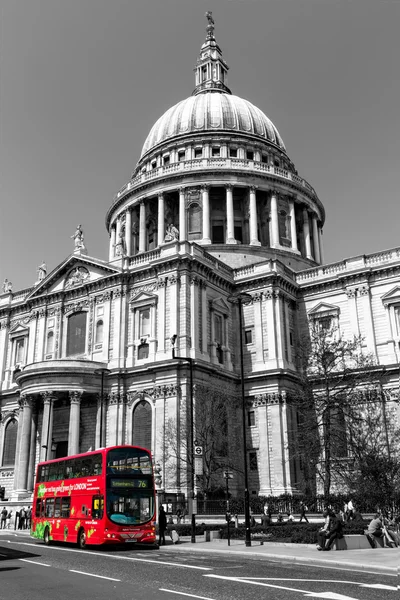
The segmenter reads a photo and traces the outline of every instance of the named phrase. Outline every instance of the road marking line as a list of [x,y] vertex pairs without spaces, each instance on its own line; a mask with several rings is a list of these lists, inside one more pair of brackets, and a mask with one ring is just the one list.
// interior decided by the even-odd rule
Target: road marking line
[[116,579],[111,577],[101,576],[96,574],[79,571],[70,569],[69,571],[72,572],[85,575],[91,576],[95,577],[109,580],[114,581],[121,581],[120,579]]
[[110,558],[135,562],[144,562],[159,565],[163,565],[191,569],[208,571],[212,571],[214,567],[205,567],[157,560],[145,559],[133,557],[118,556],[111,554],[100,552],[82,550],[63,547],[57,547],[53,545],[50,548],[44,545],[40,547],[38,544],[22,542],[12,542],[8,542],[17,545],[24,545],[45,550],[51,550],[51,552],[57,551],[70,552],[95,556],[95,555]]
[[18,559],[24,562],[26,562],[39,565],[42,566],[50,567],[51,565],[43,563],[38,562],[36,561],[25,559]]
[[248,583],[246,584],[256,585],[289,591],[298,592],[308,597],[323,598],[334,600],[358,600],[352,597],[348,596],[329,591],[325,592],[315,592],[304,590],[275,585],[274,584],[264,583],[260,581],[252,581],[248,579],[244,579],[239,577],[231,577],[211,574],[204,577],[208,577],[222,579],[237,582]]
[[179,594],[185,596],[191,597],[192,598],[196,598],[202,600],[214,600],[214,599],[207,597],[200,596],[192,594],[181,592],[175,590],[171,590],[163,588],[160,588],[159,591],[163,591],[165,592]]

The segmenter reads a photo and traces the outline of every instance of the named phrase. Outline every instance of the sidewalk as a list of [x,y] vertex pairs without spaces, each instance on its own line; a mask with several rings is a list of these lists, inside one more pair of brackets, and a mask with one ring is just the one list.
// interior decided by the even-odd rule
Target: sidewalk
[[376,572],[389,575],[398,575],[400,563],[400,548],[388,549],[369,549],[319,552],[315,545],[303,544],[265,542],[262,546],[259,541],[252,541],[251,547],[246,547],[243,540],[230,540],[232,545],[228,546],[227,540],[213,540],[209,542],[204,542],[204,535],[196,538],[196,543],[191,543],[190,537],[182,537],[179,543],[175,545],[168,539],[166,545],[160,548],[161,552],[180,551],[193,551],[203,553],[208,552],[230,554],[239,554],[243,556],[250,556],[283,562],[292,562],[305,563],[322,566],[327,566],[349,570],[362,570]]

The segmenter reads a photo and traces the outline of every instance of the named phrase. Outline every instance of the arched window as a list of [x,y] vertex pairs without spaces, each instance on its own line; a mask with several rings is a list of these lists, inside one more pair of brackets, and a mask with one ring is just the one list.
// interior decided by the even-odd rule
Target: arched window
[[133,444],[141,446],[150,450],[151,448],[152,413],[150,403],[145,401],[142,401],[137,404],[133,412]]
[[52,331],[48,333],[47,338],[46,350],[46,354],[52,354],[54,350],[54,334]]
[[97,344],[99,344],[103,342],[103,331],[104,327],[103,320],[99,320],[96,325],[95,342]]
[[18,423],[15,419],[11,419],[7,424],[5,428],[3,456],[2,465],[5,466],[15,465],[16,445],[17,439]]
[[86,334],[86,330],[87,312],[79,312],[70,316],[68,320],[67,335],[67,356],[76,356],[74,355],[84,354],[85,350]]

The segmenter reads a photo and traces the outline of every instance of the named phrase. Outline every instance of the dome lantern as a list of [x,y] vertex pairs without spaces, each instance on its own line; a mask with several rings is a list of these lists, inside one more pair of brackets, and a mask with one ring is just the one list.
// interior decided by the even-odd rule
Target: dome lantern
[[215,23],[210,10],[205,15],[208,21],[207,32],[207,36],[205,41],[201,48],[199,57],[195,69],[195,82],[196,86],[192,95],[196,95],[203,92],[214,91],[224,92],[230,94],[232,93],[226,84],[227,80],[227,72],[229,68],[227,64],[222,57],[222,52],[216,41],[214,34]]

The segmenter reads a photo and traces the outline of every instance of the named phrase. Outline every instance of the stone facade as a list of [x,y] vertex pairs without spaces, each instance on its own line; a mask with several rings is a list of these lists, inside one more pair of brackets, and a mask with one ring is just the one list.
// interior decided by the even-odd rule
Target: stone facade
[[[290,402],[297,376],[294,346],[307,332],[310,318],[333,316],[345,338],[361,333],[366,348],[386,370],[384,388],[389,398],[388,409],[392,422],[399,424],[400,249],[356,257],[333,264],[324,264],[322,238],[325,211],[312,186],[299,176],[274,125],[258,108],[231,94],[226,84],[227,66],[210,28],[196,67],[196,87],[193,95],[166,112],[152,128],[131,179],[116,195],[105,218],[109,237],[109,261],[102,261],[88,255],[85,245],[78,248],[51,272],[43,275],[32,288],[15,292],[5,289],[0,297],[0,486],[5,486],[5,497],[17,500],[31,497],[37,461],[116,444],[133,443],[148,444],[164,473],[163,487],[167,493],[188,495],[188,479],[178,461],[166,463],[166,427],[172,420],[182,441],[189,426],[190,364],[193,369],[195,419],[200,418],[205,389],[211,399],[225,398],[232,430],[241,420],[241,412],[230,408],[230,398],[241,399],[241,357],[238,307],[229,301],[236,292],[247,292],[252,300],[243,306],[243,362],[247,420],[250,494],[295,493],[303,477],[300,463],[289,453],[290,437],[296,434],[296,413]],[[241,456],[241,446],[231,443],[228,454]],[[231,483],[232,492],[243,487],[239,474]],[[177,359],[172,360],[172,338]]]

